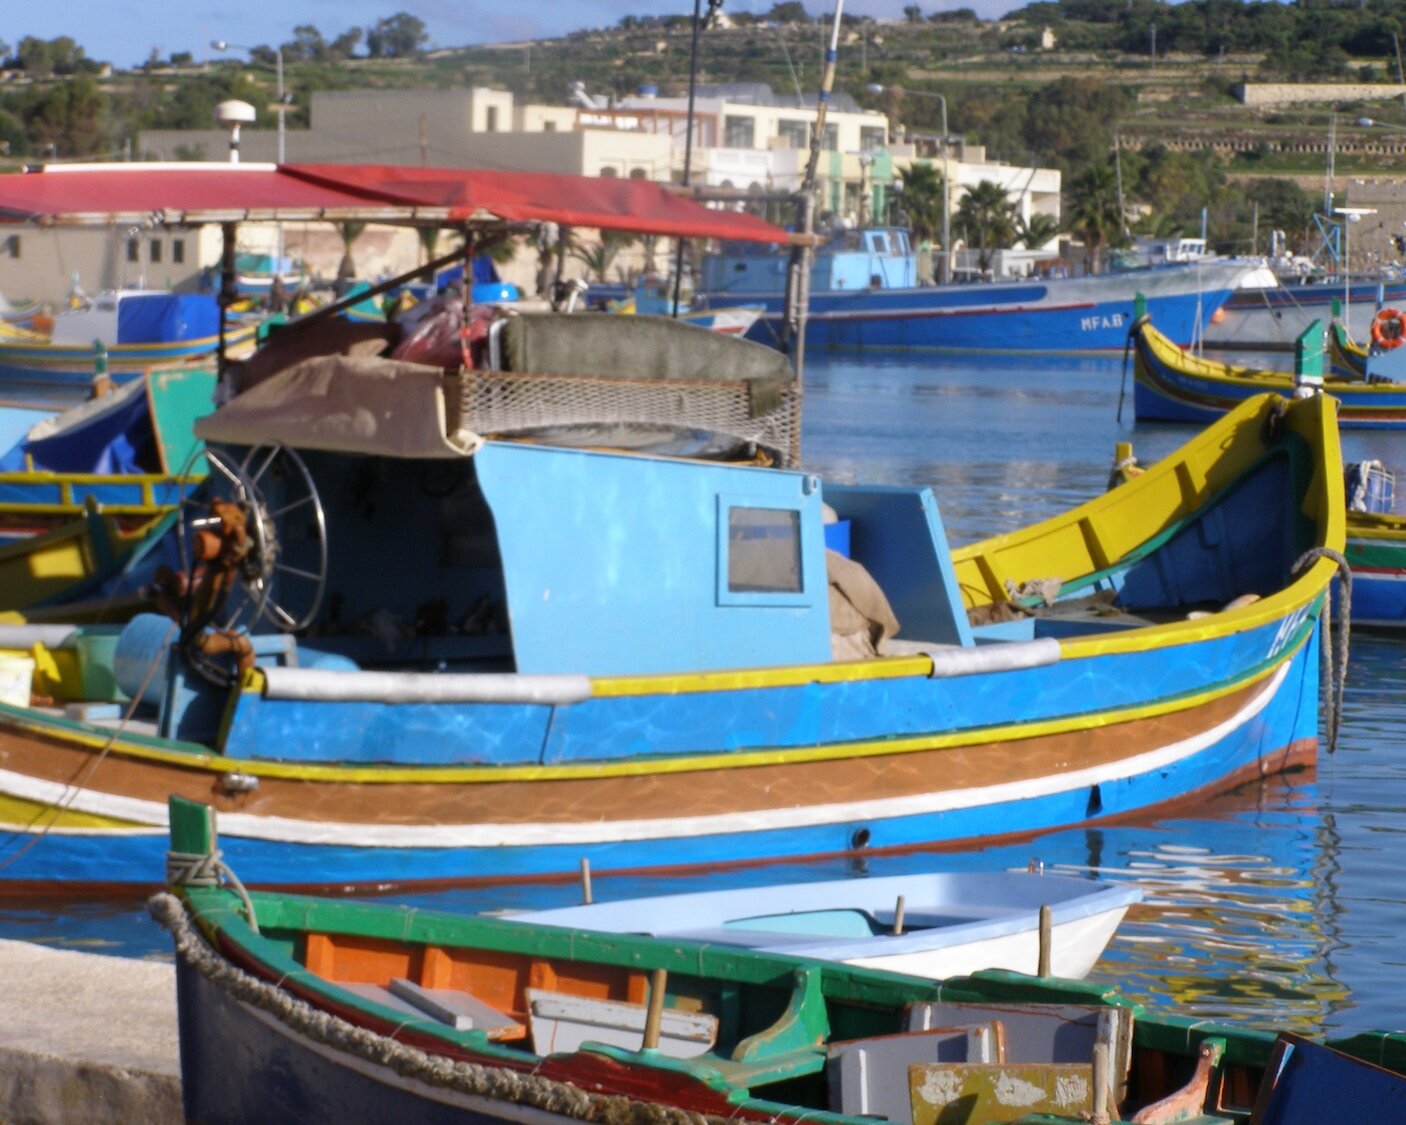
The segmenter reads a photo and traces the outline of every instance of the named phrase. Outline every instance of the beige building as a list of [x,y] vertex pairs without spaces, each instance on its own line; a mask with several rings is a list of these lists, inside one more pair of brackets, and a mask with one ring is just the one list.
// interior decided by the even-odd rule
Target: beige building
[[[381,163],[417,166],[472,167],[680,181],[683,175],[688,126],[687,99],[639,95],[607,105],[577,89],[574,106],[519,105],[507,90],[476,89],[314,92],[309,127],[285,133],[285,160],[290,163]],[[935,138],[907,137],[880,113],[861,109],[843,93],[831,99],[818,169],[819,215],[829,222],[886,220],[895,182],[915,160],[936,163],[950,178],[954,211],[966,189],[986,180],[1001,184],[1022,217],[1060,214],[1060,176],[1057,170],[1016,167],[988,159],[981,146],[934,144]],[[18,231],[0,239],[0,294],[61,300],[74,276],[87,291],[121,285],[188,287],[219,258],[219,233],[211,231]],[[695,103],[691,182],[755,192],[787,192],[799,187],[807,162],[815,119],[814,97],[779,97],[764,83],[699,88]],[[141,160],[225,159],[229,135],[221,128],[191,131],[149,130],[139,137],[135,152]],[[372,277],[410,269],[424,254],[412,232],[371,229],[359,238],[354,251],[361,276]],[[317,274],[332,276],[341,253],[341,239],[329,224],[285,225],[283,247]],[[243,130],[239,155],[244,162],[274,162],[279,138],[270,113],[262,128]],[[278,244],[276,231],[241,227],[241,250],[269,253]],[[641,250],[618,268],[639,268]],[[654,249],[669,252],[662,239]]]

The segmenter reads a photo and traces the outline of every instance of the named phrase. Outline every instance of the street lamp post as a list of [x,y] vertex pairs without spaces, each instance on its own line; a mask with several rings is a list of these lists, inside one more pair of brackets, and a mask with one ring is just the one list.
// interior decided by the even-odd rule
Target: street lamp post
[[[280,165],[285,162],[285,139],[286,135],[285,120],[286,103],[285,96],[283,58],[281,47],[274,48],[276,59],[277,111],[278,116],[277,161]],[[239,50],[253,53],[254,48],[221,40],[213,40],[210,46],[217,51]]]
[[[943,169],[942,184],[942,265],[940,281],[945,284],[951,280],[950,211],[950,175],[947,155],[948,135],[947,103],[944,94],[893,87],[894,93],[909,94],[936,99],[940,103],[941,123],[940,154]],[[882,94],[886,88],[879,83],[871,83],[866,87],[871,93]]]

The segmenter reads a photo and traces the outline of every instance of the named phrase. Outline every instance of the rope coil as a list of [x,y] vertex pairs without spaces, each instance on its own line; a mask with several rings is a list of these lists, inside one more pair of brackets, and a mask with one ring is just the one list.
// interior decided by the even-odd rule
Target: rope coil
[[389,1069],[403,1077],[466,1094],[527,1106],[599,1125],[725,1125],[729,1119],[619,1095],[592,1093],[568,1083],[503,1067],[493,1067],[436,1056],[327,1013],[238,968],[214,952],[190,921],[182,901],[165,891],[147,901],[150,915],[172,934],[177,955],[209,981],[236,1000],[268,1012],[292,1030],[326,1046]]
[[1291,578],[1297,579],[1322,557],[1336,564],[1342,588],[1342,622],[1338,625],[1335,654],[1332,627],[1332,592],[1330,587],[1325,597],[1322,615],[1321,668],[1323,703],[1328,734],[1327,751],[1331,756],[1336,750],[1341,725],[1348,666],[1352,584],[1352,574],[1348,561],[1342,553],[1327,547],[1315,547],[1302,554],[1291,569]]

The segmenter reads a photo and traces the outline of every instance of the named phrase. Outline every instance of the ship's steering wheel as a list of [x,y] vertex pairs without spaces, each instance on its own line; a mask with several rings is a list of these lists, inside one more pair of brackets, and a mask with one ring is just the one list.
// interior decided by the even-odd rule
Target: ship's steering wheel
[[[232,681],[231,671],[201,646],[208,631],[228,633],[248,629],[261,617],[278,630],[291,633],[306,628],[315,618],[325,593],[328,565],[325,510],[310,472],[296,451],[280,443],[266,443],[253,448],[240,460],[217,446],[203,450],[209,467],[204,482],[188,491],[184,480],[193,475],[199,453],[193,454],[181,476],[179,545],[182,576],[180,595],[181,650],[190,665],[203,677],[224,686]],[[299,566],[284,557],[296,542]]]

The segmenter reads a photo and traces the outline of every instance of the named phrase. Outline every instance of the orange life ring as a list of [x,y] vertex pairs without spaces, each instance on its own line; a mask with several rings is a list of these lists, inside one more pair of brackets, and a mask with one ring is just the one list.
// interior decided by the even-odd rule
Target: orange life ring
[[1374,345],[1383,350],[1391,350],[1399,347],[1406,343],[1406,323],[1399,312],[1393,308],[1384,308],[1377,313],[1371,324],[1370,334]]

